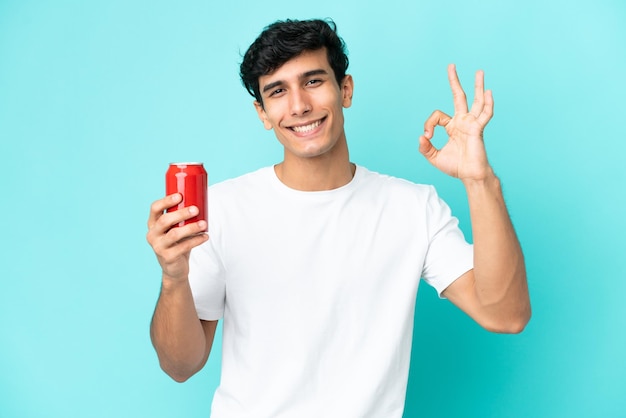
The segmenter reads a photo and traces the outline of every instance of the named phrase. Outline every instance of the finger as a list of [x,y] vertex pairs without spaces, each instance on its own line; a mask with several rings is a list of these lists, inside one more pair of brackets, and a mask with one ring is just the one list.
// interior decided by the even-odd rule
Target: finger
[[147,240],[157,254],[163,254],[170,249],[177,246],[178,244],[198,235],[206,235],[207,225],[206,221],[200,219],[200,221],[177,227],[172,227],[165,231],[158,230],[154,228],[149,231],[147,235]]
[[[162,214],[154,221],[147,234],[147,240],[153,248],[166,248],[172,245],[177,241],[184,237],[180,234],[184,234],[186,230],[178,233],[179,228],[175,228],[184,221],[192,218],[199,213],[198,208],[193,206]],[[206,221],[201,221],[203,222],[202,226],[206,227]],[[167,234],[172,231],[177,231],[171,234]]]
[[426,159],[432,163],[436,158],[436,156],[439,151],[431,142],[430,139],[423,135],[419,139],[419,151]]
[[191,206],[179,209],[164,214],[158,219],[157,223],[159,228],[165,229],[166,231],[198,215],[199,211],[198,207],[194,206]]
[[177,250],[181,253],[186,253],[190,251],[194,248],[206,242],[209,238],[208,234],[204,233],[201,233],[191,236],[177,242]]
[[468,111],[467,101],[465,93],[463,90],[457,75],[455,63],[448,66],[448,77],[452,92],[455,114],[462,113],[467,113]]
[[150,210],[150,213],[148,221],[148,228],[152,228],[156,222],[161,216],[165,210],[175,206],[182,200],[182,196],[176,192],[175,194],[169,195],[152,203]]
[[478,118],[479,123],[484,126],[490,121],[493,115],[494,111],[494,102],[493,95],[491,90],[487,90],[485,93],[484,106]]
[[178,227],[170,229],[165,236],[164,243],[165,246],[170,247],[177,245],[198,235],[206,235],[206,221],[202,220],[188,224]]
[[484,71],[480,70],[476,72],[475,79],[475,85],[474,100],[470,112],[472,114],[477,118],[479,117],[483,110],[485,102],[484,81]]
[[439,110],[436,110],[430,115],[424,124],[424,135],[427,139],[431,140],[434,134],[434,130],[436,126],[442,126],[444,127],[450,122],[451,118],[450,116]]

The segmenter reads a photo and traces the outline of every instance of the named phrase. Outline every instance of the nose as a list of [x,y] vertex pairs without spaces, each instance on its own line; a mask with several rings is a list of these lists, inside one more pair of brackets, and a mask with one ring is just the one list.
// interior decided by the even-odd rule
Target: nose
[[291,116],[299,116],[304,115],[311,111],[311,107],[310,102],[308,95],[304,92],[300,90],[293,90],[290,96],[290,110]]

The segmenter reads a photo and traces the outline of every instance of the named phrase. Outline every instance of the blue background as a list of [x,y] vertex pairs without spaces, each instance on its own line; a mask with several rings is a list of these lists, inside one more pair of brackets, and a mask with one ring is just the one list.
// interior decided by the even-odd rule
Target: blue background
[[470,101],[474,71],[485,69],[487,87],[493,89],[497,113],[485,132],[490,159],[503,183],[507,201],[526,256],[534,316],[524,333],[510,337],[486,332],[428,287],[420,286],[406,417],[626,417],[625,190],[626,5],[622,0],[540,1],[389,1],[366,4],[355,0],[304,2],[194,1],[54,1],[0,0],[0,176],[1,182],[0,417],[206,417],[219,376],[219,342],[204,370],[180,386],[160,371],[147,330],[160,285],[160,269],[145,239],[148,205],[163,194],[166,165],[173,160],[202,160],[213,183],[281,160],[282,152],[272,133],[264,130],[238,77],[239,57],[266,24],[285,18],[333,17],[348,45],[355,84],[354,106],[346,111],[346,127],[352,160],[375,170],[437,186],[470,236],[467,205],[462,185],[431,168],[416,149],[424,120],[434,109],[453,110],[445,66],[455,61]]

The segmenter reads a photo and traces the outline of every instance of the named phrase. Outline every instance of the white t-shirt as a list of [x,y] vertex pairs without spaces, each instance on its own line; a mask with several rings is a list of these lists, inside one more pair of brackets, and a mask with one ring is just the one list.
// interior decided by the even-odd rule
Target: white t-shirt
[[209,241],[191,252],[190,281],[199,318],[206,320],[223,319],[223,352],[221,381],[213,400],[211,417],[298,418],[402,417],[410,358],[415,300],[420,276],[440,293],[450,284],[473,266],[473,247],[465,241],[457,220],[431,187],[372,172],[358,165],[354,178],[345,186],[330,191],[306,192],[290,189],[278,180],[272,166],[211,186],[209,193]]

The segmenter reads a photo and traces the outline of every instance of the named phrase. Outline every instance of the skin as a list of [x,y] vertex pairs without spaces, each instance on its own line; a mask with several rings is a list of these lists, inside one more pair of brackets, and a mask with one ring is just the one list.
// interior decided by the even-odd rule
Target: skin
[[308,191],[327,190],[336,188],[346,184],[351,180],[355,168],[349,161],[348,150],[344,126],[343,109],[351,106],[354,86],[352,76],[346,75],[339,86],[328,62],[325,48],[320,50],[305,52],[289,61],[274,72],[260,77],[259,82],[263,103],[254,102],[259,118],[267,130],[273,129],[278,141],[284,146],[284,161],[274,167],[280,180],[291,188]]
[[[474,268],[459,278],[444,291],[443,295],[485,328],[493,332],[517,333],[522,331],[530,319],[531,311],[523,254],[508,213],[501,190],[500,182],[488,161],[483,136],[484,129],[493,116],[494,102],[492,92],[484,89],[484,74],[481,70],[476,73],[475,82],[474,101],[468,110],[467,100],[458,78],[454,64],[448,66],[448,76],[452,92],[455,113],[452,117],[436,109],[425,122],[424,133],[419,140],[419,150],[430,163],[448,175],[459,178],[463,183],[467,193],[474,240]],[[430,143],[437,126],[444,127],[449,137],[448,142],[439,150]]]
[[188,279],[189,269],[189,258],[191,249],[207,241],[209,236],[202,231],[206,228],[206,221],[201,221],[176,228],[172,227],[183,220],[190,219],[198,213],[198,209],[194,206],[164,214],[165,209],[178,205],[182,198],[178,193],[156,201],[152,204],[149,218],[147,239],[154,251],[162,270],[162,285],[160,294],[151,323],[150,334],[162,369],[176,381],[183,382],[202,368],[206,362],[213,342],[217,321],[201,321],[197,316]]
[[[449,65],[448,75],[453,95],[454,115],[450,116],[438,110],[434,111],[424,124],[424,132],[419,139],[419,150],[429,162],[442,171],[461,180],[467,192],[474,239],[474,268],[463,275],[445,290],[442,294],[489,331],[517,334],[524,328],[530,317],[530,306],[523,255],[504,202],[499,181],[488,161],[483,139],[483,131],[493,115],[494,100],[491,91],[484,91],[484,76],[482,70],[476,73],[474,100],[470,110],[453,65]],[[325,50],[306,52],[292,59],[272,73],[259,78],[263,101],[254,103],[258,116],[266,129],[273,129],[284,150],[284,160],[274,167],[278,178],[289,187],[304,191],[330,190],[347,184],[354,176],[354,165],[350,163],[344,127],[343,109],[351,105],[354,86],[352,77],[348,75],[338,84],[327,60]],[[173,226],[196,215],[198,208],[192,207],[168,213],[164,210],[178,204],[182,196],[174,194],[152,203],[149,218],[147,240],[152,247],[162,268],[162,287],[151,325],[151,337],[163,370],[178,382],[184,381],[201,369],[207,361],[213,342],[217,321],[203,321],[197,318],[188,279],[190,250],[208,240],[204,221],[178,228]],[[440,150],[430,142],[437,126],[443,127],[450,138]]]

